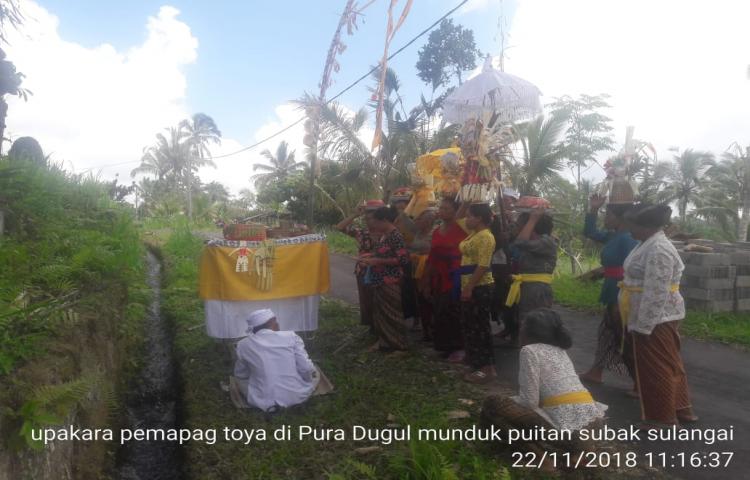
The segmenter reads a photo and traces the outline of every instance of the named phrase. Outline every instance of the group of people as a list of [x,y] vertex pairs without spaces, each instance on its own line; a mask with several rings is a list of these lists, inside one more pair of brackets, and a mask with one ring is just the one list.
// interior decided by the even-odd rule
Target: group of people
[[[422,339],[444,354],[446,361],[470,365],[464,381],[481,384],[495,378],[494,345],[519,347],[519,395],[512,397],[490,397],[485,403],[482,419],[506,427],[528,428],[533,425],[575,430],[600,424],[608,407],[595,401],[582,382],[602,383],[604,369],[628,372],[634,382],[630,395],[641,400],[643,428],[655,428],[697,421],[690,402],[686,375],[680,352],[679,324],[686,311],[678,288],[684,266],[676,250],[663,231],[672,216],[668,205],[610,204],[606,206],[605,230],[596,229],[598,213],[605,204],[605,197],[592,196],[583,234],[604,244],[600,255],[605,274],[600,299],[604,309],[593,366],[579,377],[566,351],[573,345],[571,335],[552,306],[552,275],[556,265],[558,245],[552,233],[553,219],[542,207],[514,213],[514,192],[506,190],[500,214],[494,214],[487,203],[458,204],[451,198],[444,198],[436,208],[427,208],[414,219],[405,213],[406,204],[403,200],[389,206],[378,200],[368,201],[355,213],[342,220],[336,227],[356,239],[359,250],[355,271],[360,300],[361,320],[378,339],[369,350],[389,352],[409,349],[409,330],[421,327]],[[248,337],[238,343],[235,375],[249,404],[265,409],[302,403],[317,390],[320,374],[305,353],[303,341],[293,332],[279,332],[273,312],[263,310],[249,315]],[[503,322],[504,330],[493,338],[491,322]],[[531,442],[527,448],[550,448]],[[362,225],[354,225],[359,216],[364,216]]]
[[[627,394],[641,400],[643,428],[654,428],[697,420],[690,403],[686,376],[680,353],[679,321],[684,317],[684,303],[678,288],[684,264],[662,229],[670,222],[671,210],[668,206],[630,203],[606,205],[605,230],[597,230],[597,217],[607,198],[594,194],[585,223],[585,236],[604,245],[600,255],[605,274],[600,297],[604,310],[594,364],[579,377],[565,351],[573,344],[569,333],[552,307],[552,275],[556,266],[558,245],[553,233],[553,218],[542,208],[525,209],[523,213],[513,211],[517,193],[504,191],[502,213],[494,214],[487,203],[458,204],[450,197],[412,218],[405,213],[406,200],[386,205],[380,200],[367,201],[358,211],[338,223],[337,229],[357,239],[359,251],[355,272],[359,292],[361,320],[378,339],[370,350],[388,351],[409,349],[408,330],[421,327],[423,340],[431,343],[450,362],[468,364],[471,368],[463,380],[483,384],[496,377],[493,345],[520,347],[519,396],[493,405],[494,412],[504,412],[505,422],[532,417],[560,428],[568,424],[580,428],[602,418],[607,407],[594,401],[582,382],[602,383],[604,369],[629,372],[634,386]],[[492,320],[503,322],[503,331],[492,336]],[[362,215],[363,225],[354,223]]]
[[602,383],[603,370],[607,369],[619,372],[626,371],[633,381],[633,388],[627,394],[640,400],[643,420],[647,428],[655,428],[678,423],[691,423],[698,420],[692,409],[685,370],[680,351],[679,323],[685,316],[685,306],[679,288],[684,265],[676,249],[662,229],[670,223],[672,210],[669,206],[625,203],[607,205],[604,230],[597,230],[596,223],[599,211],[606,201],[604,197],[595,194],[590,200],[590,210],[586,217],[584,234],[590,239],[602,243],[601,260],[604,270],[604,279],[600,298],[605,310],[599,329],[598,342],[593,366],[580,377],[587,382]]
[[[469,364],[473,369],[464,378],[468,383],[488,383],[495,375],[491,321],[503,322],[504,327],[498,343],[519,347],[521,322],[531,310],[552,306],[551,281],[557,258],[557,241],[552,235],[553,219],[541,208],[515,216],[512,205],[519,195],[507,189],[504,196],[504,213],[495,215],[487,203],[460,204],[446,196],[436,207],[428,208],[413,219],[404,212],[408,201],[400,200],[389,206],[378,200],[369,201],[354,213],[340,222],[335,228],[357,239],[359,254],[355,269],[360,301],[361,322],[369,326],[378,339],[371,349],[385,351],[408,349],[408,328],[421,328],[423,341],[430,342],[449,362]],[[355,219],[364,217],[363,225],[355,226]]]

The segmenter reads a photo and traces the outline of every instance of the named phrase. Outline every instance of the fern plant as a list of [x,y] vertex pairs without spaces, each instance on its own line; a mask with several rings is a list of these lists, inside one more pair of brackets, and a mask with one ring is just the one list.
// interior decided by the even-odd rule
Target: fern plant
[[18,413],[22,423],[19,434],[32,449],[41,450],[44,446],[42,442],[33,439],[32,431],[52,425],[59,425],[78,407],[84,405],[93,398],[93,394],[102,387],[104,378],[103,374],[99,372],[85,374],[74,380],[56,385],[45,385],[36,389],[29,400],[24,403]]

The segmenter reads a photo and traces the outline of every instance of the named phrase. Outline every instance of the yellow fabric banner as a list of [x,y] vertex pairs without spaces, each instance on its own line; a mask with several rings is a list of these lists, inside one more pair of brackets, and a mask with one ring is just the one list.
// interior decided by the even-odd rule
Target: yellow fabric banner
[[318,242],[284,245],[277,245],[275,249],[275,257],[272,264],[273,274],[273,283],[270,290],[262,291],[257,288],[257,276],[253,262],[253,247],[237,248],[218,246],[208,246],[204,248],[200,262],[199,291],[200,297],[205,300],[256,301],[315,295],[326,293],[330,285],[329,259],[327,242]]

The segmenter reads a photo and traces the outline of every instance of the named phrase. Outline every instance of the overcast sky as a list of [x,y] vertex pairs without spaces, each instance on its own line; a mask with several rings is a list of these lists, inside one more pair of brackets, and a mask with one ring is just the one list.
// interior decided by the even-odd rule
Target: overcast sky
[[[74,172],[90,170],[110,179],[117,173],[127,183],[144,147],[152,143],[156,133],[197,111],[212,115],[225,137],[215,154],[233,152],[297,120],[301,114],[289,102],[306,91],[316,90],[326,52],[344,0],[272,2],[256,8],[251,1],[175,1],[168,4],[149,0],[122,2],[53,0],[22,2],[27,19],[21,32],[12,34],[7,56],[26,76],[23,85],[33,92],[27,103],[11,98],[6,136],[35,136],[48,154]],[[547,99],[565,94],[610,93],[616,140],[622,143],[626,125],[636,125],[636,137],[653,142],[664,160],[670,147],[705,149],[719,154],[735,141],[750,145],[750,83],[747,73],[750,62],[750,1],[637,0],[473,0],[454,15],[454,21],[474,30],[481,51],[499,55],[498,22],[501,12],[510,30],[505,70],[537,84]],[[330,92],[336,92],[366,71],[382,55],[386,1],[379,0],[366,11],[365,22],[353,36],[344,38],[349,48],[340,58],[341,69]],[[218,168],[201,171],[203,181],[219,180],[235,192],[250,185],[249,178],[263,148],[272,149],[284,138],[302,154],[301,124],[260,148],[217,161]],[[457,4],[457,0],[415,0],[413,9],[393,43],[394,50]],[[420,93],[430,91],[416,76],[414,66],[424,36],[391,63],[401,78],[407,105],[417,105]],[[353,110],[367,103],[369,82],[363,82],[342,99]],[[588,174],[600,177],[595,168]]]

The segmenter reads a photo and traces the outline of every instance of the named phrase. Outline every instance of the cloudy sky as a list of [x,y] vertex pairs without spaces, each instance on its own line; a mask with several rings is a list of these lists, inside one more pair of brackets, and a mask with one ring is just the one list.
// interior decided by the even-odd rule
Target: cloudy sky
[[[160,1],[104,2],[93,0],[22,1],[27,20],[20,32],[12,33],[6,53],[26,77],[23,85],[34,93],[27,102],[11,99],[7,133],[11,138],[28,135],[38,138],[46,152],[75,172],[91,171],[112,179],[117,172],[125,182],[156,133],[197,111],[212,115],[225,136],[222,145],[215,150],[216,155],[236,151],[297,120],[301,114],[289,102],[307,91],[316,91],[328,45],[344,0],[270,2],[222,1]],[[750,143],[750,30],[745,26],[750,14],[750,1],[642,0],[472,0],[455,14],[453,19],[474,31],[480,51],[499,54],[498,25],[501,12],[509,31],[506,70],[537,84],[548,99],[565,94],[609,93],[617,139],[621,143],[626,125],[636,125],[636,137],[652,141],[665,159],[671,147],[705,149],[720,153],[732,142]],[[381,56],[388,1],[378,0],[366,11],[364,22],[354,36],[345,38],[348,48],[340,58],[341,68],[330,91],[335,93],[368,70]],[[235,192],[246,186],[263,147],[273,149],[284,138],[302,153],[300,124],[262,147],[216,161],[218,168],[201,171],[203,181],[219,180]],[[396,49],[457,4],[459,0],[415,0],[411,14],[392,44]],[[428,97],[430,89],[417,79],[414,65],[425,36],[391,62],[401,78],[406,104],[415,105],[423,91]],[[363,82],[341,99],[353,110],[368,102],[367,82]]]

